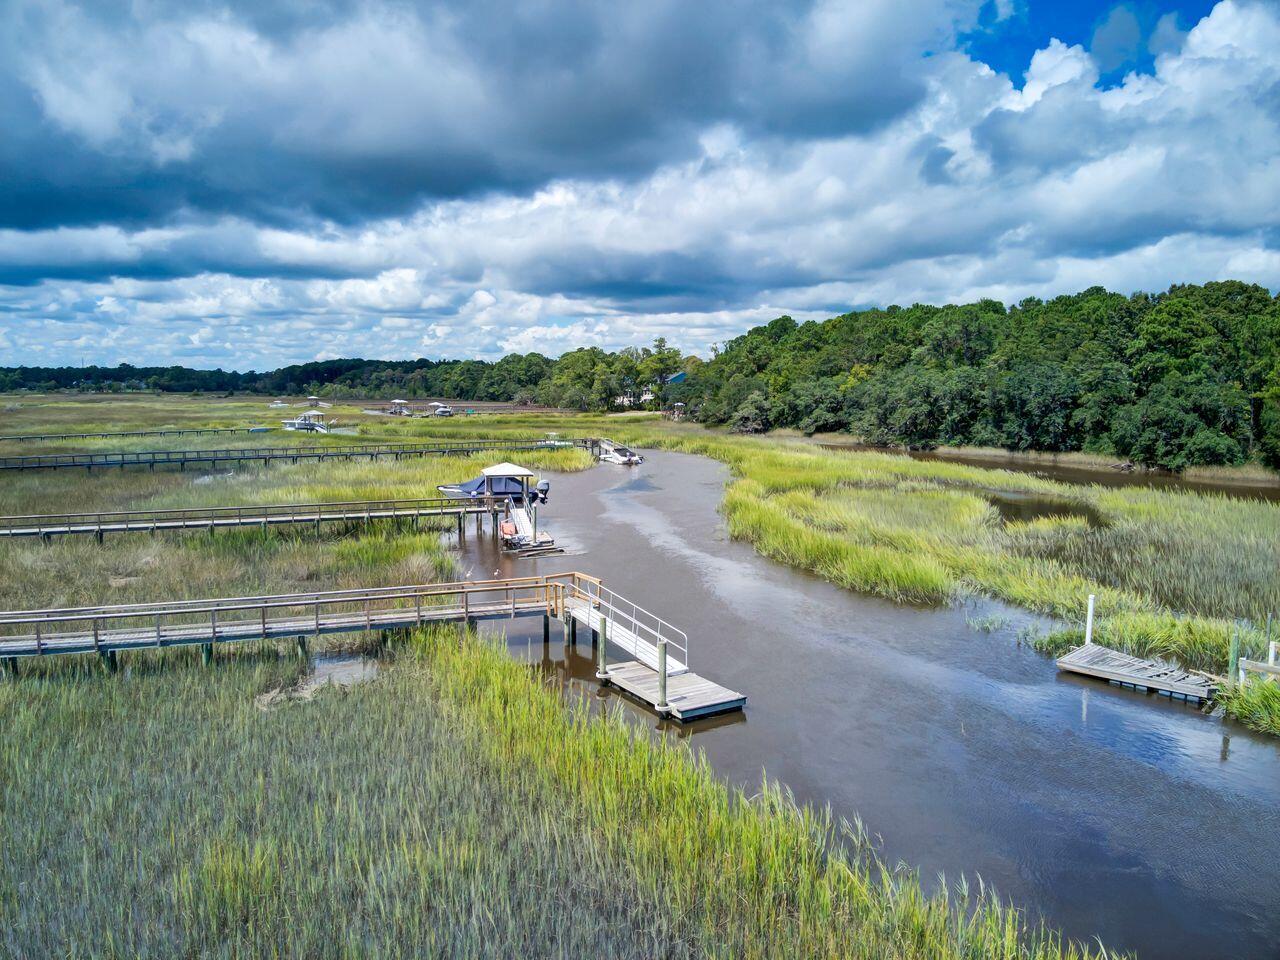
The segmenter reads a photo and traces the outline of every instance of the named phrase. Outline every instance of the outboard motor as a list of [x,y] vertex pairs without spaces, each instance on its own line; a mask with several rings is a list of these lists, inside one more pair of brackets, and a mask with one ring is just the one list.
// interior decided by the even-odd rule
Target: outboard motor
[[536,484],[536,494],[543,504],[547,503],[550,485],[548,481],[542,480]]

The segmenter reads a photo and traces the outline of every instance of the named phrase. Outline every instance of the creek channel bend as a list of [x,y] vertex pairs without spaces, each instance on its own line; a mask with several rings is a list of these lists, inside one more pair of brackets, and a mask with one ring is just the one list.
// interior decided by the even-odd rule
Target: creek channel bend
[[[926,885],[978,876],[1000,896],[1069,936],[1150,957],[1280,958],[1280,745],[1181,703],[1058,674],[1051,660],[1018,642],[1019,632],[1046,624],[1026,612],[987,599],[939,609],[904,606],[852,593],[758,556],[749,545],[730,541],[718,511],[729,471],[720,463],[691,455],[649,451],[639,467],[602,465],[578,474],[552,475],[551,497],[538,519],[568,553],[536,560],[511,560],[471,528],[460,545],[462,570],[473,579],[582,570],[689,633],[692,669],[749,697],[746,712],[679,729],[727,780],[755,792],[764,772],[789,786],[800,801],[829,806],[838,817],[859,818],[885,859],[918,869]],[[636,722],[664,728],[653,715],[595,684],[589,641],[568,650],[555,623],[550,644],[543,645],[540,622],[527,619],[496,623],[514,656],[528,659],[585,696],[618,702]]]

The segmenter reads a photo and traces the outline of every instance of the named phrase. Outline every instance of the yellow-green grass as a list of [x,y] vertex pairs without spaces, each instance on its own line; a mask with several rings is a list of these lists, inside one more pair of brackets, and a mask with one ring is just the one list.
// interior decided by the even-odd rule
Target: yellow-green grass
[[[19,681],[0,683],[6,737],[0,744],[0,804],[7,840],[0,848],[0,920],[6,951],[22,956],[291,956],[518,955],[533,949],[564,956],[704,956],[1067,957],[1087,955],[988,899],[925,894],[913,875],[881,867],[860,837],[840,834],[825,815],[798,807],[774,784],[751,801],[726,789],[685,746],[655,742],[617,718],[590,720],[502,651],[444,631],[399,649],[374,683],[263,713],[254,696],[295,679],[301,666],[265,644],[223,648],[212,671],[188,650],[123,654],[118,674],[106,676],[88,660],[26,663]],[[379,523],[369,527],[120,536],[6,544],[0,554],[0,604],[7,608],[274,592],[440,579],[458,572],[436,535]],[[2,488],[6,511],[190,506],[433,495],[437,483],[471,477],[490,456],[286,465],[218,473],[30,474]],[[546,450],[519,456],[536,469],[582,469],[591,461],[582,451]]]
[[783,787],[769,782],[751,798],[729,789],[682,743],[660,740],[615,716],[593,717],[496,646],[442,628],[397,645],[372,682],[263,712],[255,695],[292,681],[299,667],[265,647],[224,653],[212,670],[181,654],[133,654],[118,675],[91,677],[61,673],[0,685],[6,736],[0,743],[0,802],[7,838],[0,850],[0,921],[6,952],[14,956],[155,957],[308,957],[449,956],[1030,958],[1102,957],[1100,948],[1076,946],[1025,922],[1019,913],[961,884],[930,896],[910,872],[883,866],[858,831],[793,802]]

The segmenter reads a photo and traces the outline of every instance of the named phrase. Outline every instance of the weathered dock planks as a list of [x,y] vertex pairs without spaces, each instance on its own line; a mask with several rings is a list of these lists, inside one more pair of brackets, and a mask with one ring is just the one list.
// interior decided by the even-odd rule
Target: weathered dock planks
[[1060,670],[1163,693],[1203,701],[1212,699],[1216,694],[1216,688],[1209,679],[1166,663],[1143,659],[1093,643],[1089,642],[1060,657],[1056,662]]
[[[684,721],[740,709],[745,705],[746,697],[686,670],[681,674],[669,678],[666,693],[666,700],[671,716]],[[608,665],[608,682],[650,705],[657,705],[660,697],[659,674],[647,665],[636,661],[628,661]]]

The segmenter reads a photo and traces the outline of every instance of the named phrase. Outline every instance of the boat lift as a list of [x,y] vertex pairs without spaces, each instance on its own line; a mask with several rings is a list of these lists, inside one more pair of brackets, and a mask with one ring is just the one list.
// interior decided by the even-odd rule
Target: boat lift
[[463,498],[483,498],[504,503],[505,515],[497,526],[504,548],[523,557],[539,556],[562,551],[555,546],[554,538],[546,532],[538,529],[537,506],[547,502],[550,486],[545,480],[530,485],[537,475],[532,471],[515,463],[504,462],[482,470],[480,477],[466,483],[438,486],[438,490],[447,496]]

